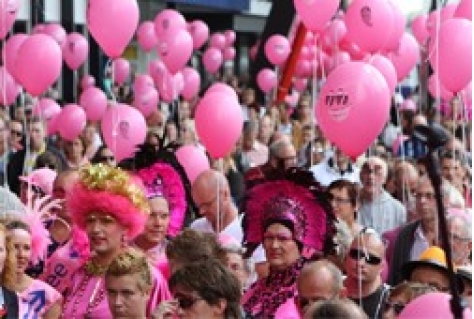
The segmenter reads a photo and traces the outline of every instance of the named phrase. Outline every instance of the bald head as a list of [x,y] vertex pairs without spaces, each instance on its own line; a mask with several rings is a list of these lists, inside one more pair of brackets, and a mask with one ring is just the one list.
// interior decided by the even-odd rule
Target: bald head
[[210,169],[199,174],[195,180],[192,185],[192,189],[204,189],[211,192],[215,193],[219,186],[220,191],[225,188],[229,188],[228,182],[226,178],[223,174],[218,171]]

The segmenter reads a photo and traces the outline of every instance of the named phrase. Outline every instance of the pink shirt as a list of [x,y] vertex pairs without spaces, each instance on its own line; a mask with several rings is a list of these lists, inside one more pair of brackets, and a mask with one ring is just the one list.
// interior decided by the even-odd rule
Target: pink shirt
[[59,301],[62,297],[60,293],[56,290],[47,284],[39,280],[34,279],[30,286],[19,294],[19,318],[26,319],[30,319],[43,318],[44,314],[48,311],[53,304]]

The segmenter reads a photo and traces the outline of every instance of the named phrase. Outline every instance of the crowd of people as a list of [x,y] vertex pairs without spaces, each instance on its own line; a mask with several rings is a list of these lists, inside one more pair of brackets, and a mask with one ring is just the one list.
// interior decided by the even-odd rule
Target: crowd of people
[[[453,98],[441,114],[435,107],[423,111],[393,99],[391,119],[365,155],[353,161],[327,139],[314,121],[311,94],[302,94],[297,105],[260,105],[255,90],[233,79],[228,81],[239,95],[245,121],[241,136],[233,151],[222,159],[209,159],[210,169],[203,171],[191,181],[174,153],[180,145],[194,145],[204,150],[195,129],[193,118],[195,102],[180,101],[171,105],[163,104],[147,118],[148,134],[145,142],[131,158],[117,162],[112,151],[103,142],[98,129],[99,123],[89,122],[80,137],[69,142],[50,134],[43,119],[32,115],[32,101],[3,110],[0,116],[0,138],[1,222],[0,227],[1,317],[10,318],[316,318],[396,318],[420,296],[437,292],[450,294],[453,283],[445,250],[449,246],[456,278],[454,285],[465,308],[471,308],[472,275],[471,176],[470,121],[458,117],[461,100]],[[440,234],[435,188],[428,176],[427,147],[414,133],[415,125],[429,125],[434,122],[441,124],[449,134],[449,141],[436,152],[442,179],[441,191],[450,243],[444,243]],[[425,317],[420,307],[419,318]]]

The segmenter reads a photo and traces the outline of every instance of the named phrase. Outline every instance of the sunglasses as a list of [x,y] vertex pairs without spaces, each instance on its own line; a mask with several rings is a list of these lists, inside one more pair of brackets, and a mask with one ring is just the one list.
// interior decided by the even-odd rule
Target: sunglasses
[[398,315],[402,312],[405,307],[405,305],[400,303],[394,302],[386,301],[385,308],[385,312],[390,311],[388,310],[393,309],[394,313],[397,315]]
[[176,299],[180,308],[184,310],[191,308],[196,302],[204,299],[196,297],[180,296],[181,297],[177,297]]
[[20,131],[10,130],[10,134],[13,135],[17,135],[15,136],[21,137],[23,136],[23,132]]
[[102,156],[101,159],[103,161],[113,161],[115,160],[114,156]]
[[352,249],[349,251],[349,255],[352,259],[357,260],[361,260],[359,259],[364,258],[367,264],[373,265],[377,265],[381,263],[381,258],[377,256],[364,252],[358,249]]

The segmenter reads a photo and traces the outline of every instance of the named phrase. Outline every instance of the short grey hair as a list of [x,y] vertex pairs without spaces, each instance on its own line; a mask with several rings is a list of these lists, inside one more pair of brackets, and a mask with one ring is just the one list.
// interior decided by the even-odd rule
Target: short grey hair
[[332,289],[334,294],[338,294],[344,286],[343,283],[343,275],[340,269],[334,265],[331,261],[322,259],[324,260],[319,260],[307,263],[302,269],[298,278],[298,284],[300,279],[306,275],[311,274],[315,274],[320,273],[321,269],[326,269],[330,273],[333,283]]
[[282,138],[272,143],[269,147],[269,158],[279,158],[281,151],[284,147],[289,146],[293,146],[290,140],[286,139],[287,138]]
[[462,223],[464,236],[465,236],[472,240],[472,222],[470,214],[466,213],[464,215],[460,214],[449,214],[449,212],[448,211],[447,222],[449,224],[455,220],[460,220]]

